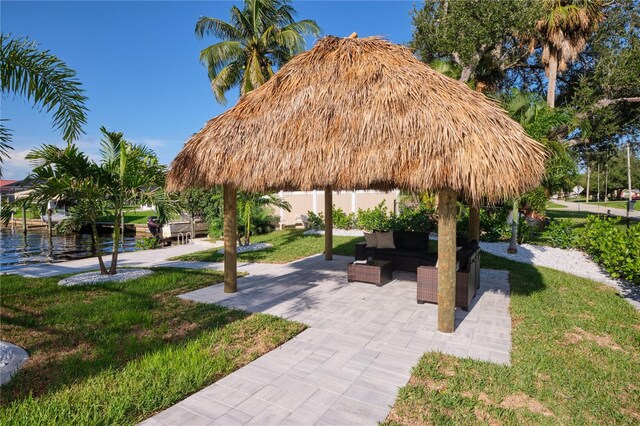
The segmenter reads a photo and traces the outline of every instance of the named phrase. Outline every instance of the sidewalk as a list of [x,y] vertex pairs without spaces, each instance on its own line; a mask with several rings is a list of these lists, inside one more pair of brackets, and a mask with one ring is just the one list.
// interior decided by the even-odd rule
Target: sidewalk
[[[627,217],[627,211],[623,209],[608,207],[601,205],[593,204],[582,202],[571,202],[559,200],[552,200],[554,203],[566,206],[567,210],[587,212],[598,214],[607,214],[608,212],[612,215],[623,217]],[[629,217],[633,219],[640,220],[640,211],[636,210],[636,211],[629,212]],[[640,203],[637,203],[638,207],[636,208],[640,208]]]
[[[151,250],[120,253],[118,257],[118,267],[148,267],[155,266],[166,263],[170,258],[208,249],[216,247],[216,245],[206,240],[194,239],[192,244],[177,245]],[[57,263],[43,263],[23,265],[13,265],[0,268],[0,274],[18,274],[27,277],[47,277],[65,274],[70,274],[99,269],[97,257],[92,257],[83,259],[68,261]],[[110,264],[111,254],[103,257],[107,268]]]

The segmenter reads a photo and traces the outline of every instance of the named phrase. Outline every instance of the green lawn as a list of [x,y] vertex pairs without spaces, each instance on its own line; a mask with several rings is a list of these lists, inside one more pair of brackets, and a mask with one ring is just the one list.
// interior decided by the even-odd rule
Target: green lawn
[[[263,250],[238,254],[238,260],[245,262],[280,263],[287,263],[291,261],[324,252],[324,235],[304,235],[302,230],[283,230],[253,237],[251,243],[266,242],[271,243],[274,247]],[[333,236],[333,242],[334,254],[341,255],[354,256],[354,243],[364,241],[364,237],[355,237]],[[216,248],[174,258],[173,260],[223,262],[223,255],[218,253]]]
[[[133,210],[135,211],[130,211],[126,213],[124,219],[125,219],[125,223],[130,224],[146,224],[149,216],[154,216],[156,215],[155,211],[139,211]],[[98,219],[98,222],[113,222],[113,215],[108,216],[104,216]]]
[[425,354],[413,371],[410,383],[402,389],[385,424],[639,424],[640,410],[640,314],[612,289],[599,283],[542,267],[535,267],[483,254],[482,267],[510,270],[512,333],[513,345],[511,366],[504,366],[434,353]]
[[556,203],[552,201],[547,201],[547,209],[566,209],[566,206],[561,204]]
[[[611,200],[605,203],[604,201],[598,202],[592,201],[588,204],[592,205],[608,207],[621,209],[626,210],[627,206],[627,200]],[[575,199],[569,200],[573,202],[586,203],[586,199],[583,197]]]
[[181,400],[281,344],[303,330],[303,325],[267,315],[253,315],[212,305],[180,300],[176,295],[220,282],[222,277],[219,272],[207,270],[158,269],[152,276],[124,283],[66,288],[56,285],[60,278],[30,279],[13,276],[2,276],[2,315],[0,326],[2,338],[26,348],[31,358],[9,384],[2,387],[0,411],[0,424],[46,425],[55,424],[134,424]]

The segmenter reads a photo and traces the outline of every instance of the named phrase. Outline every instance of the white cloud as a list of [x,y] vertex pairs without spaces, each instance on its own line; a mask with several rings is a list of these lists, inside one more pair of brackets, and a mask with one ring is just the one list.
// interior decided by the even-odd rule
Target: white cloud
[[2,169],[2,179],[11,179],[20,180],[25,178],[31,172],[31,166],[29,161],[24,158],[30,151],[28,148],[27,150],[15,151],[9,151],[9,158],[4,160],[0,166]]

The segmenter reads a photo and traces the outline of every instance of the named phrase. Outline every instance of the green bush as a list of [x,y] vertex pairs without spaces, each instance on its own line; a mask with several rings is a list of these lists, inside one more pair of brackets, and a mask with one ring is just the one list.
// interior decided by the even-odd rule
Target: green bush
[[421,206],[415,209],[409,208],[403,208],[398,215],[392,215],[390,223],[392,229],[402,231],[425,232],[429,232],[433,230],[435,219],[435,210]]
[[369,209],[365,210],[359,209],[357,214],[356,223],[356,228],[371,231],[387,231],[392,229],[393,221],[385,202],[384,200],[373,209]]
[[158,239],[155,237],[147,237],[145,238],[137,239],[135,243],[135,245],[136,249],[141,250],[157,249],[160,245]]
[[547,228],[544,232],[544,235],[551,245],[551,246],[565,249],[575,247],[576,245],[576,236],[574,231],[573,222],[569,219],[560,219],[556,220],[552,220]]
[[527,223],[526,218],[521,216],[518,223],[517,240],[518,244],[523,244],[531,240],[532,237],[535,232],[535,229]]
[[339,229],[351,229],[355,227],[356,223],[356,216],[353,212],[348,214],[340,208],[337,208],[334,204],[333,209],[333,215],[332,219],[333,223],[333,227]]
[[319,230],[323,230],[324,228],[324,216],[322,212],[321,211],[318,215],[311,211],[307,211],[308,221],[308,225],[310,229]]
[[619,218],[608,218],[602,219],[596,216],[588,216],[585,225],[582,229],[578,241],[579,246],[592,256],[594,260],[614,278],[621,278],[637,285],[640,284],[640,225],[636,225],[627,230],[616,227],[620,220]]
[[526,213],[530,212],[534,212],[542,215],[545,213],[548,199],[545,189],[541,186],[527,192],[521,197],[520,202],[520,208]]
[[506,206],[499,206],[497,207],[493,207],[480,209],[480,222],[481,240],[491,242],[498,241],[510,235],[510,225],[506,222],[511,208]]

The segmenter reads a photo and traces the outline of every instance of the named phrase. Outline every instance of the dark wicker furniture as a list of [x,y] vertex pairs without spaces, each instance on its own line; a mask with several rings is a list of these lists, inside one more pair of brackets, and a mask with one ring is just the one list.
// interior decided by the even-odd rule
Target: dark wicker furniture
[[[469,306],[479,287],[480,263],[480,251],[476,243],[465,246],[457,252],[457,261],[461,263],[456,275],[456,291],[455,306],[467,311]],[[437,267],[426,266],[422,266],[417,269],[417,303],[437,303],[438,275]]]
[[368,283],[377,285],[379,287],[391,281],[392,280],[393,264],[389,261],[379,261],[375,260],[370,264],[361,264],[352,262],[348,264],[348,282],[356,281]]
[[394,270],[401,270],[415,273],[418,267],[427,265],[434,266],[437,261],[437,253],[433,252],[429,252],[428,244],[429,244],[428,233],[411,232],[401,231],[393,231],[395,249],[383,249],[366,247],[366,243],[357,243],[355,246],[355,260],[364,260],[371,258],[378,260],[384,260],[393,262]]

